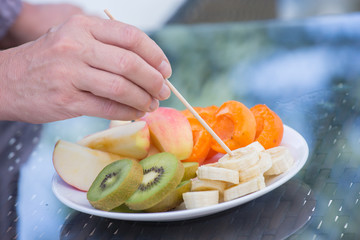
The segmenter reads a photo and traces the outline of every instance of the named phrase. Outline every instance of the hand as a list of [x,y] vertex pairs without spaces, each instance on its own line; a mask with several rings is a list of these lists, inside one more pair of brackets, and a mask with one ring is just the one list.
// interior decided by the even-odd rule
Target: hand
[[37,40],[17,47],[0,52],[0,120],[15,120],[36,123],[41,123],[60,120],[85,115],[113,119],[131,120],[141,117],[145,112],[155,110],[158,106],[158,100],[163,100],[169,97],[170,91],[163,79],[171,75],[171,67],[161,48],[143,32],[132,26],[113,20],[108,20],[80,15],[76,15],[60,26],[53,28],[46,34]]
[[35,40],[47,32],[51,27],[56,26],[62,23],[72,16],[76,14],[82,14],[83,12],[80,8],[70,4],[37,4],[35,5],[23,2],[22,10],[20,14],[14,23],[9,30],[7,35],[0,41],[0,48],[8,48],[20,45],[27,42]]

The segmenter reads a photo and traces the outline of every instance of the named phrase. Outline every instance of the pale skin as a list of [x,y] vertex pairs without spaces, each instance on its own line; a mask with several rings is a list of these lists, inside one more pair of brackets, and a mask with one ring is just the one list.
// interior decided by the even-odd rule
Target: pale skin
[[[169,62],[160,47],[142,31],[132,26],[117,21],[82,15],[75,15],[68,9],[68,5],[64,5],[67,10],[65,21],[59,25],[55,24],[62,19],[54,14],[54,23],[48,20],[42,23],[54,26],[49,30],[46,26],[32,31],[34,36],[26,34],[17,38],[19,43],[28,42],[22,45],[5,50],[0,52],[0,120],[22,121],[33,123],[42,123],[66,119],[84,115],[112,119],[129,120],[139,118],[147,112],[156,110],[159,105],[159,100],[166,100],[170,95],[170,91],[163,80],[171,75],[171,68]],[[43,18],[51,18],[49,12],[43,9],[35,15],[41,19],[40,12],[47,13]],[[45,28],[47,32],[35,40],[23,38],[36,38]],[[59,13],[59,6],[52,11]]]

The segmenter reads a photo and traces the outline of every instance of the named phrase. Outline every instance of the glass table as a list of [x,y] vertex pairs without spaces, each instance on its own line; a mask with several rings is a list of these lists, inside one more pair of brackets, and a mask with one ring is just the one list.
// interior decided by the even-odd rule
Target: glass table
[[[309,145],[310,153],[308,160],[300,172],[285,184],[261,197],[247,203],[216,214],[190,220],[170,222],[145,222],[108,219],[75,211],[62,204],[54,195],[51,189],[51,181],[55,173],[52,163],[52,152],[56,141],[62,139],[75,142],[85,135],[107,128],[110,121],[96,118],[83,117],[41,125],[1,122],[0,156],[1,160],[0,229],[1,239],[200,239],[360,239],[360,205],[360,58],[360,14],[345,15],[289,22],[263,21],[244,23],[231,23],[191,25],[172,25],[151,34],[152,38],[163,48],[173,66],[173,75],[170,80],[193,106],[221,105],[225,101],[232,99],[242,102],[249,107],[259,103],[266,104],[281,116],[283,122],[303,135]],[[173,96],[160,104],[183,110],[183,105]]]

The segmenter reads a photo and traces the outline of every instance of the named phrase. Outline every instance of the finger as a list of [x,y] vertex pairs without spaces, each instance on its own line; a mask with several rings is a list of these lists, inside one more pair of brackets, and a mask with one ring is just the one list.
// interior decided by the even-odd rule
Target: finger
[[134,52],[140,56],[149,64],[159,71],[160,71],[164,78],[170,78],[172,71],[169,62],[164,53],[161,49],[150,37],[140,30],[133,26],[113,20],[106,20],[102,19],[98,21],[94,21],[94,24],[91,26],[90,31],[95,38],[100,41],[104,43],[116,46],[127,49]]
[[160,100],[166,100],[170,95],[170,89],[166,86],[162,75],[150,65],[146,63],[143,59],[136,54],[128,50],[120,48],[94,41],[91,45],[93,49],[84,54],[85,61],[92,67],[116,74],[130,80],[135,84],[142,88],[156,98]]
[[86,71],[82,71],[82,76],[78,78],[74,83],[75,87],[81,90],[90,92],[97,96],[109,99],[131,107],[141,111],[153,111],[158,108],[159,102],[151,96],[145,91],[137,85],[121,76],[100,70],[89,67]]
[[81,115],[97,117],[103,118],[111,120],[133,120],[138,119],[143,116],[144,116],[145,112],[136,109],[126,105],[104,98],[96,96],[88,92],[79,92],[78,100],[71,107],[71,111],[77,115]]

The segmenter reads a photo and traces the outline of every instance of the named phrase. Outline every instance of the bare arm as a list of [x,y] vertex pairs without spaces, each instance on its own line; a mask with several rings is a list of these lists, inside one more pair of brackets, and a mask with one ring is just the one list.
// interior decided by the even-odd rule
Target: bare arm
[[164,78],[171,76],[171,67],[165,55],[158,45],[144,33],[135,27],[120,22],[78,15],[72,17],[62,25],[56,27],[35,41],[29,42],[21,46],[0,52],[0,120],[15,120],[36,123],[40,123],[65,119],[83,115],[95,116],[111,119],[121,119],[126,120],[138,118],[146,112],[155,110],[158,106],[158,100],[163,100],[169,97],[170,91],[164,82]]

